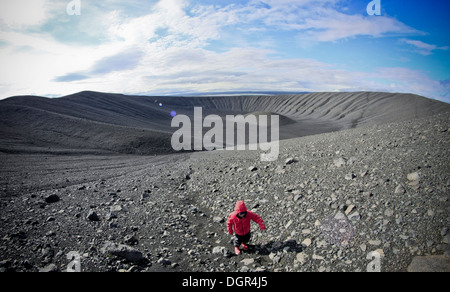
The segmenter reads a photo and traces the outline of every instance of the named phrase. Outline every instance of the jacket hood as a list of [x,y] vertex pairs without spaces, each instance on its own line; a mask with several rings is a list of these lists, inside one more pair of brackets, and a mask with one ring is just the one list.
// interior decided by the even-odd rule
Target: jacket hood
[[244,202],[245,201],[237,201],[235,207],[235,211],[239,213],[242,212],[247,212],[247,208]]

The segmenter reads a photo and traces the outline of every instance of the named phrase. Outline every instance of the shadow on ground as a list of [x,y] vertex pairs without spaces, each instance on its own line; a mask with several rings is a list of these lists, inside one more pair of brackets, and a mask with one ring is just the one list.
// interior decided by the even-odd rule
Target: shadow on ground
[[270,241],[265,244],[248,244],[249,249],[243,252],[251,254],[268,255],[271,253],[284,252],[293,252],[298,253],[303,251],[304,247],[303,245],[299,244],[294,240],[289,240],[284,242],[278,241]]

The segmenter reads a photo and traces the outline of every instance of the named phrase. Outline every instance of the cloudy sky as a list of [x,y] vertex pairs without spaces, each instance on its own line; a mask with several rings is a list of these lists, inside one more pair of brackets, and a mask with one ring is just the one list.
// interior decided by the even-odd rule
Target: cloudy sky
[[15,95],[61,96],[85,90],[131,94],[161,95],[206,92],[241,91],[358,91],[363,90],[413,93],[450,102],[450,21],[448,16],[450,1],[400,0],[381,0],[380,16],[367,14],[369,0],[150,0],[146,1],[90,0],[0,0],[0,99]]

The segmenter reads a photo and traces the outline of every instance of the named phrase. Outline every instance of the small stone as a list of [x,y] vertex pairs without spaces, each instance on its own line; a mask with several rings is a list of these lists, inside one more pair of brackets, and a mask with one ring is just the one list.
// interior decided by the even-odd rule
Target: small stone
[[420,177],[419,178],[419,173],[417,172],[413,172],[415,173],[411,173],[407,175],[407,179],[412,182],[414,181],[418,181]]
[[307,261],[306,260],[307,255],[302,252],[301,252],[297,254],[296,258],[296,262],[301,263],[299,264],[303,264]]
[[307,239],[303,240],[302,245],[303,245],[307,247],[308,247],[310,246],[312,242],[311,238],[305,238]]
[[253,172],[258,170],[259,169],[255,166],[251,166],[247,169],[252,172]]
[[340,212],[339,212],[335,214],[334,219],[339,220],[346,220],[347,218],[344,213]]
[[157,261],[160,265],[161,264],[165,266],[171,265],[172,263],[170,260],[162,258],[161,258]]
[[303,229],[302,232],[302,234],[306,234],[304,235],[309,234],[311,233],[311,230],[309,229]]
[[356,221],[360,220],[361,216],[360,218],[360,215],[358,211],[356,211],[354,212],[348,216],[348,220],[349,219],[353,221]]
[[137,245],[139,241],[138,240],[135,236],[131,235],[127,235],[126,237],[125,235],[124,241],[126,244],[131,245]]
[[350,157],[346,164],[349,165],[350,165],[354,164],[357,160],[357,158],[355,157]]
[[295,163],[299,162],[298,161],[297,159],[293,158],[288,158],[287,160],[286,158],[285,164],[288,165]]
[[304,196],[300,194],[298,194],[293,197],[293,201],[295,202],[299,200]]
[[359,246],[362,251],[365,252],[367,247],[366,244],[362,244]]
[[45,202],[48,203],[55,203],[59,201],[60,199],[58,195],[54,194],[50,195],[45,198]]
[[450,234],[448,234],[444,236],[442,240],[442,243],[449,244],[450,244]]
[[431,256],[418,256],[414,258],[410,264],[407,269],[408,272],[450,272],[450,257],[446,255],[433,255]]
[[351,180],[357,177],[356,176],[356,175],[352,173],[348,173],[350,174],[346,174],[345,177],[346,180]]
[[50,264],[48,265],[43,268],[39,269],[39,272],[45,272],[43,273],[54,272],[58,272],[58,267],[54,264]]
[[344,213],[346,214],[344,215],[348,215],[351,211],[352,213],[352,211],[355,207],[356,206],[352,204],[350,205],[346,208],[346,209]]
[[220,246],[216,246],[218,247],[214,247],[212,251],[213,254],[221,254],[225,248],[226,247]]
[[319,260],[323,260],[324,258],[324,257],[314,254],[313,253],[312,259]]
[[333,162],[336,167],[341,167],[345,165],[346,165],[346,161],[345,159],[341,157],[342,158],[335,159]]
[[98,215],[95,211],[92,211],[88,214],[87,219],[88,219],[92,221],[100,221],[100,219]]
[[125,245],[119,244],[117,244],[107,241],[101,250],[104,253],[109,254],[123,258],[131,262],[138,263],[145,259],[142,253],[139,251],[135,249]]
[[213,218],[213,222],[220,224],[224,223],[225,221],[224,217],[216,216],[214,217]]
[[280,262],[281,260],[281,256],[277,254],[272,252],[272,253],[269,254],[269,257],[275,264]]
[[226,248],[222,246],[217,246],[219,247],[214,247],[212,253],[215,254],[223,255],[223,256],[228,258],[232,256],[232,253]]
[[287,229],[293,222],[291,219],[285,226],[285,229]]
[[395,194],[402,194],[406,193],[406,190],[403,185],[399,184],[395,189]]
[[253,264],[255,262],[253,258],[246,258],[248,259],[244,259],[240,262],[244,265],[247,266]]
[[381,244],[381,241],[379,240],[369,240],[369,244],[372,245],[377,246]]
[[110,211],[113,212],[120,212],[124,210],[122,206],[120,205],[114,205],[110,207]]
[[385,216],[389,217],[393,216],[394,212],[392,209],[388,208],[387,208],[384,213]]
[[115,213],[111,212],[110,212],[107,217],[107,220],[110,221],[117,218],[117,215]]

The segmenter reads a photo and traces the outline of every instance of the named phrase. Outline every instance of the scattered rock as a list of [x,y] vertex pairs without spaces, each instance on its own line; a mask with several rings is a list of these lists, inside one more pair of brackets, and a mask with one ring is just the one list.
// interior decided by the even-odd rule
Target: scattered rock
[[395,189],[394,193],[397,194],[405,194],[406,192],[406,190],[402,184],[399,184]]
[[161,258],[156,262],[162,265],[167,266],[171,265],[172,263],[170,260],[162,258]]
[[351,180],[357,177],[356,176],[354,173],[349,173],[345,175],[345,179],[347,180]]
[[350,165],[354,164],[357,160],[357,158],[355,157],[350,157],[346,164],[349,165]]
[[414,181],[418,181],[420,177],[418,172],[413,172],[415,173],[411,173],[407,175],[407,179],[412,182]]
[[310,246],[312,242],[311,238],[305,238],[307,239],[303,240],[302,245],[303,245],[307,247],[308,247]]
[[346,161],[345,159],[341,157],[342,158],[335,159],[333,162],[336,167],[341,167],[346,165]]
[[319,255],[313,254],[312,259],[317,260],[324,260],[324,257]]
[[100,221],[100,219],[98,215],[95,211],[90,211],[88,215],[87,214],[87,219],[91,221]]
[[[166,161],[159,158],[157,164],[139,165],[146,157],[138,158],[139,163],[129,168],[130,175],[115,175],[119,157],[112,159],[109,167],[93,169],[106,179],[84,181],[85,188],[79,192],[75,182],[80,179],[70,175],[70,183],[57,190],[36,189],[24,190],[24,196],[11,197],[5,196],[0,199],[2,228],[0,254],[0,271],[31,271],[64,269],[70,260],[65,257],[69,250],[79,250],[84,271],[159,271],[173,268],[182,271],[319,271],[364,271],[370,261],[365,256],[375,250],[385,257],[381,263],[383,270],[405,270],[415,255],[447,254],[450,237],[447,221],[448,177],[443,159],[448,151],[448,134],[433,137],[435,127],[429,124],[406,121],[399,127],[382,127],[354,129],[344,132],[302,138],[301,142],[288,140],[280,142],[280,162],[258,163],[252,153],[221,151],[212,154],[212,160],[202,152],[198,161],[194,154],[190,159],[166,166]],[[257,225],[252,222],[252,238],[249,251],[238,257],[234,255],[230,237],[226,232],[226,215],[233,211],[235,201],[243,199],[250,210],[255,209],[267,224],[267,232],[260,232]],[[50,196],[56,194],[61,198],[52,206]],[[6,193],[13,187],[5,185],[0,190]],[[294,153],[302,163],[295,164]],[[448,127],[447,115],[442,123]],[[415,189],[420,180],[421,191]],[[147,258],[155,262],[152,267]],[[23,180],[26,184],[30,177]]]
[[420,176],[418,172],[414,172],[407,175],[408,183],[408,185],[416,189],[418,189],[419,188]]
[[55,203],[59,201],[60,199],[58,195],[54,194],[53,194],[51,195],[50,195],[45,198],[45,202],[50,204],[51,203]]
[[353,221],[357,221],[360,220],[361,217],[358,211],[356,211],[354,212],[348,216],[348,220],[349,219]]
[[124,241],[126,244],[131,245],[137,245],[139,241],[138,240],[134,235],[127,235],[126,237],[125,235]]
[[240,262],[244,265],[247,266],[252,264],[256,261],[252,258],[246,258],[248,259],[244,259]]
[[50,272],[57,272],[59,271],[58,267],[54,264],[50,264],[46,266],[40,269],[39,268],[39,272],[49,273]]
[[298,161],[297,159],[290,157],[292,158],[288,158],[285,160],[285,164],[288,165],[295,163],[299,162]]
[[393,216],[394,212],[392,209],[388,208],[387,208],[384,213],[385,216],[389,217]]
[[304,264],[306,261],[307,255],[303,252],[301,252],[297,254],[296,257],[296,262],[298,262],[300,264]]
[[145,200],[150,197],[150,191],[146,192],[145,192],[141,194],[141,200]]
[[107,241],[104,245],[101,250],[104,254],[108,254],[120,257],[130,262],[137,263],[138,263],[145,259],[142,253],[138,250],[126,245],[118,244],[112,243],[114,242]]
[[277,253],[273,253],[273,252],[269,254],[269,257],[273,262],[275,264],[279,263],[281,260],[281,255]]
[[216,216],[214,217],[213,218],[213,222],[220,224],[224,223],[225,222],[225,218],[224,217]]
[[350,205],[346,208],[346,209],[344,213],[346,214],[344,215],[347,215],[352,212],[355,207],[356,206],[352,204]]
[[213,248],[212,253],[216,255],[221,255],[228,258],[232,256],[232,253],[226,248],[222,246],[218,246]]
[[444,255],[432,255],[430,256],[420,256],[414,257],[411,263],[406,270],[409,272],[450,272],[450,256]]

